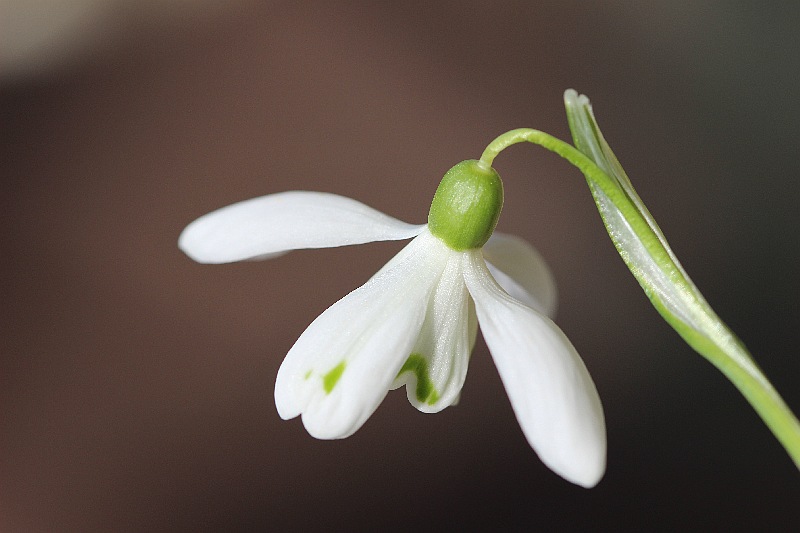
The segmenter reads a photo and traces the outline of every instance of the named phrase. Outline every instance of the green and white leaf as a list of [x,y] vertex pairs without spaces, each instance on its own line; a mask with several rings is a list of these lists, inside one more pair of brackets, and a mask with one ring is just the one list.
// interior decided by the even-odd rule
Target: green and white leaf
[[600,131],[587,97],[568,89],[564,97],[568,120],[575,147],[597,166],[593,169],[580,164],[606,228],[617,250],[660,314],[692,347],[721,370],[737,387],[761,416],[800,467],[800,424],[761,371],[743,345],[714,312],[685,272],[655,221],[634,189],[628,177]]

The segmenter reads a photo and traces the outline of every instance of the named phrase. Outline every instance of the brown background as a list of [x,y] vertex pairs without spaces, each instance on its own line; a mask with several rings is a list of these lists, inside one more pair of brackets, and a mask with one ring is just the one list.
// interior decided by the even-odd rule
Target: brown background
[[588,363],[605,405],[609,436],[609,471],[598,487],[588,491],[568,484],[543,467],[522,437],[484,343],[478,342],[460,405],[433,416],[418,413],[395,391],[356,436],[327,443],[309,438],[298,421],[281,422],[271,400],[277,367],[294,340],[323,309],[370,277],[401,245],[396,243],[294,253],[270,262],[207,267],[192,263],[176,249],[177,234],[193,218],[234,201],[291,188],[346,194],[410,222],[423,222],[438,179],[456,161],[476,157],[493,137],[510,128],[531,126],[568,138],[561,93],[570,86],[590,95],[603,130],[685,266],[718,313],[739,333],[795,412],[800,410],[798,226],[800,15],[795,3],[618,1],[588,5],[582,2],[235,3],[202,16],[178,10],[167,18],[119,15],[105,21],[109,33],[72,57],[2,78],[0,93],[2,200],[2,352],[0,356],[0,529],[10,531],[462,530],[470,525],[480,530],[713,530],[792,529],[800,524],[800,476],[782,449],[735,389],[660,320],[612,248],[580,174],[562,160],[534,146],[513,147],[495,161],[507,188],[500,229],[524,236],[547,257],[560,284],[559,322]]

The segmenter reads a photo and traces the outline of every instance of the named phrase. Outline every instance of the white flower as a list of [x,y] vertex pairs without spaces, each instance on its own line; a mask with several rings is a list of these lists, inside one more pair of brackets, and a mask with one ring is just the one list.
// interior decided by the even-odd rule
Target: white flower
[[569,481],[587,487],[595,486],[605,471],[606,440],[603,410],[595,387],[579,355],[561,330],[547,317],[555,308],[555,283],[539,254],[522,239],[500,234],[491,235],[502,205],[502,186],[498,180],[486,185],[487,176],[497,174],[473,161],[457,165],[445,177],[435,197],[428,225],[409,225],[351,199],[326,193],[292,191],[247,200],[205,215],[186,227],[178,244],[191,258],[203,263],[220,263],[268,257],[295,249],[331,247],[385,240],[414,239],[371,279],[324,311],[302,334],[287,355],[276,377],[275,402],[282,419],[300,416],[310,435],[323,439],[345,438],[359,429],[391,389],[406,385],[409,401],[422,412],[437,412],[458,401],[479,324],[527,441],[547,466]]

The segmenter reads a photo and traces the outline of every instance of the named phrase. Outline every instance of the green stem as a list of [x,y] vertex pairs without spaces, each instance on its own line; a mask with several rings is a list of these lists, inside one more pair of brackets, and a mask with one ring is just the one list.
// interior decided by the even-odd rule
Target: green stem
[[[590,183],[598,187],[611,200],[631,226],[634,232],[641,237],[645,246],[655,261],[661,264],[672,261],[670,254],[662,245],[660,240],[635,205],[620,187],[614,179],[609,176],[589,158],[573,146],[544,132],[537,130],[524,128],[512,130],[500,136],[487,146],[480,160],[491,166],[495,158],[502,150],[517,143],[528,142],[538,145],[561,156],[580,170]],[[685,286],[689,283],[680,272],[675,272],[675,281]]]
[[607,174],[588,157],[573,146],[541,131],[530,129],[518,129],[507,132],[490,143],[481,156],[481,160],[490,166],[498,154],[507,147],[522,142],[537,144],[559,155],[581,170],[592,188],[598,188],[617,208],[654,261],[678,289],[686,314],[692,318],[690,322],[679,316],[650,290],[646,277],[616,240],[612,237],[621,255],[640,283],[658,311],[689,345],[713,364],[737,387],[784,447],[796,465],[800,470],[800,423],[754,361],[744,346],[714,312],[680,266],[654,222],[649,221],[616,180]]

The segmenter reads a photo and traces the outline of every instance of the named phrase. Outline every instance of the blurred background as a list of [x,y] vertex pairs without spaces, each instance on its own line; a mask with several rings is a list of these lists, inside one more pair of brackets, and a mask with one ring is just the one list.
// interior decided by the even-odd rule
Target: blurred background
[[272,399],[277,366],[300,333],[326,307],[361,284],[401,247],[401,242],[292,253],[274,261],[216,266],[195,265],[175,247],[179,233],[193,218],[235,201],[292,188],[348,195],[406,221],[423,223],[438,180],[455,162],[476,157],[495,136],[514,127],[534,127],[568,139],[561,94],[570,86],[590,96],[603,131],[682,262],[713,307],[743,340],[794,411],[800,411],[798,240],[800,102],[800,9],[796,2],[691,1],[531,2],[168,2],[0,0],[0,172],[2,176],[2,337],[0,369],[0,531],[105,531],[614,530],[791,530],[800,526],[800,476],[783,449],[730,383],[682,342],[652,308],[606,236],[581,174],[561,159],[531,144],[512,147],[494,162],[505,182],[506,202],[499,229],[525,237],[546,256],[560,285],[559,323],[587,362],[605,405],[609,440],[608,472],[595,490],[574,487],[546,469],[526,445],[483,340],[478,341],[460,404],[435,416],[418,413],[397,390],[354,437],[325,443],[309,437],[298,420],[280,421]]

